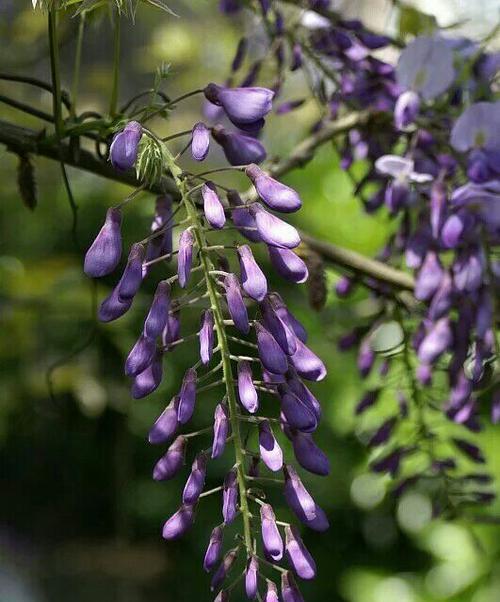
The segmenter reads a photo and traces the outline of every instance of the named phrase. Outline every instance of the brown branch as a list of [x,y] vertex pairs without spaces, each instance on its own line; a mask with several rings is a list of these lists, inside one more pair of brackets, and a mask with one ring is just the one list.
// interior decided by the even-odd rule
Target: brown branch
[[[60,149],[55,139],[46,137],[43,130],[39,132],[0,120],[0,144],[6,145],[7,149],[17,154],[32,154],[63,162],[68,165],[133,187],[139,187],[141,184],[131,172],[124,173],[116,171],[109,162],[103,161],[87,150],[83,149],[74,150],[68,145],[61,142]],[[324,241],[319,240],[305,233],[301,233],[303,241],[327,261],[367,278],[373,278],[398,289],[412,291],[414,286],[413,278],[408,274],[351,250],[345,249]],[[290,156],[270,169],[270,173],[277,176],[304,165],[313,157],[315,149],[329,140],[333,136],[365,122],[368,118],[363,112],[329,124],[321,131],[303,141]],[[177,197],[179,193],[170,177],[164,177],[159,185],[149,187],[150,192],[157,194],[168,192]]]

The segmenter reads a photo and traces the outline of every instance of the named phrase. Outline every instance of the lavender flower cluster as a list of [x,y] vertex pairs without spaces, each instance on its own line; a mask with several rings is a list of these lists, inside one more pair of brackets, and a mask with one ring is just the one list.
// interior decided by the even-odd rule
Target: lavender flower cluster
[[[234,228],[250,243],[262,243],[268,251],[270,262],[281,276],[294,283],[303,283],[309,275],[305,263],[294,251],[301,241],[296,229],[274,213],[293,213],[302,206],[298,192],[271,177],[254,163],[266,156],[262,146],[253,136],[262,126],[272,106],[273,91],[258,87],[234,88],[210,84],[203,90],[207,101],[219,108],[238,131],[230,132],[218,125],[211,130],[201,121],[193,126],[190,146],[193,159],[203,161],[209,152],[210,134],[222,146],[229,162],[238,165],[254,186],[260,201],[246,202],[236,190],[229,190],[202,175],[189,174],[180,168],[164,142],[134,120],[113,138],[109,157],[117,170],[131,169],[138,160],[143,136],[159,147],[165,160],[164,170],[173,176],[181,197],[175,210],[171,195],[158,197],[149,237],[131,247],[125,267],[115,287],[99,308],[99,317],[102,322],[114,321],[129,310],[145,278],[149,277],[152,265],[177,257],[177,274],[159,281],[140,335],[125,361],[125,374],[132,379],[132,397],[143,398],[161,385],[164,358],[188,337],[180,335],[180,311],[195,300],[208,302],[202,312],[198,334],[200,360],[185,372],[180,388],[150,430],[149,443],[168,447],[153,469],[154,480],[170,480],[183,469],[194,438],[208,431],[212,432],[212,446],[193,455],[178,510],[163,524],[163,537],[168,540],[179,538],[193,525],[201,498],[221,490],[221,522],[211,533],[203,564],[205,571],[212,572],[211,590],[217,593],[216,602],[225,601],[242,576],[247,599],[255,599],[263,581],[266,602],[278,602],[277,584],[264,576],[266,566],[280,572],[282,601],[297,602],[303,599],[294,578],[314,579],[317,568],[296,527],[278,520],[263,491],[251,486],[260,483],[262,469],[281,474],[285,501],[301,522],[317,532],[328,529],[328,518],[309,493],[295,468],[287,462],[274,433],[279,427],[291,443],[297,463],[308,472],[323,476],[329,474],[329,461],[312,437],[321,419],[321,406],[303,381],[321,381],[327,373],[324,364],[307,345],[307,333],[277,292],[269,291],[267,278],[254,256],[251,244],[215,245],[212,235]],[[86,254],[84,268],[87,275],[97,279],[116,271],[122,255],[122,205],[108,209],[105,223]],[[215,406],[213,425],[193,433],[185,432],[205,389],[222,388],[220,402]],[[219,488],[204,492],[208,463],[222,456],[230,442],[233,446],[234,464]],[[233,547],[223,554],[225,528],[241,516],[244,529]],[[259,415],[260,397],[267,394],[279,401],[278,415],[272,418]],[[225,579],[239,557],[243,557],[245,569],[231,585]],[[252,450],[241,434],[244,426],[255,429],[259,448]],[[173,236],[174,218],[184,227],[174,251]],[[278,566],[286,556],[290,570]],[[242,347],[251,350],[247,356],[236,350]],[[201,280],[192,285],[195,274],[201,274]]]

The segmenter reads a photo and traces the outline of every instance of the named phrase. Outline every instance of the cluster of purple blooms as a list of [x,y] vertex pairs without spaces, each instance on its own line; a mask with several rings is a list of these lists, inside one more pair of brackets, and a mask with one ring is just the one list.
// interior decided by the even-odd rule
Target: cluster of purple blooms
[[[294,576],[311,580],[316,575],[316,566],[296,527],[279,521],[262,491],[250,488],[251,480],[258,482],[262,468],[283,475],[284,500],[302,523],[317,532],[328,529],[328,518],[306,489],[296,469],[286,461],[274,431],[278,426],[290,441],[297,463],[311,474],[328,475],[330,462],[312,438],[321,418],[320,404],[303,381],[320,381],[327,375],[324,364],[306,344],[307,334],[278,293],[268,290],[267,278],[255,258],[250,244],[236,244],[221,255],[221,245],[213,245],[206,238],[226,228],[228,220],[251,243],[264,243],[272,265],[288,282],[303,283],[309,275],[305,263],[293,250],[301,243],[297,230],[272,212],[291,213],[302,207],[296,191],[274,179],[252,162],[263,154],[254,138],[241,133],[230,133],[218,126],[212,129],[213,138],[222,145],[230,163],[237,163],[251,181],[260,201],[247,202],[234,190],[228,190],[202,177],[199,186],[179,168],[179,181],[189,188],[174,211],[170,195],[158,197],[150,234],[144,241],[132,245],[121,278],[99,308],[100,321],[113,321],[129,310],[151,266],[177,256],[177,273],[159,282],[144,322],[143,331],[125,361],[125,374],[132,379],[132,397],[143,398],[161,385],[164,357],[184,340],[180,333],[180,309],[197,297],[211,302],[202,312],[199,333],[199,361],[185,372],[180,388],[148,433],[150,443],[169,446],[153,469],[154,480],[170,480],[184,468],[188,445],[199,432],[184,433],[206,388],[216,385],[226,390],[215,408],[213,425],[201,431],[212,431],[212,446],[195,454],[183,491],[180,507],[163,525],[163,537],[169,541],[183,535],[194,523],[199,499],[212,492],[204,492],[208,462],[222,456],[229,441],[235,445],[235,463],[222,484],[221,522],[211,533],[203,564],[205,571],[212,572],[211,589],[217,593],[216,602],[227,601],[234,584],[225,585],[226,577],[239,556],[244,557],[244,585],[247,599],[257,598],[261,578],[265,587],[264,602],[278,602],[278,588],[272,580],[265,578],[263,570],[268,564],[281,572],[281,599],[285,602],[300,602],[302,598]],[[207,101],[220,108],[239,131],[258,131],[271,108],[273,91],[260,87],[232,88],[210,84],[203,90]],[[105,223],[86,254],[84,268],[87,275],[96,279],[114,273],[122,257],[121,206],[108,209]],[[142,135],[152,135],[137,122],[131,122],[113,138],[109,156],[116,169],[127,170],[136,163]],[[210,129],[200,122],[193,127],[190,146],[193,159],[201,161],[207,156],[210,143]],[[223,554],[224,529],[242,514],[245,530],[234,548]],[[278,415],[270,419],[259,415],[259,398],[264,394],[278,399]],[[240,433],[242,423],[257,429],[258,450],[244,449]],[[185,227],[174,251],[173,218],[186,209]],[[245,344],[252,354],[243,356],[229,349],[229,340],[234,348]],[[203,272],[201,281],[191,286],[194,273]],[[290,571],[277,565],[286,557]],[[222,380],[205,384],[223,371]],[[231,253],[239,268],[230,269]],[[220,197],[223,190],[227,192],[225,201]],[[250,514],[249,502],[256,504]],[[253,535],[260,528],[260,539]]]

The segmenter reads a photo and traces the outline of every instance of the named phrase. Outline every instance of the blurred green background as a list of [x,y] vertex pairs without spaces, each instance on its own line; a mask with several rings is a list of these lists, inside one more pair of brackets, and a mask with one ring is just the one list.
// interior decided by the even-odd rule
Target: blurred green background
[[[114,283],[114,276],[99,282],[95,291],[82,272],[82,254],[100,227],[107,207],[122,200],[130,189],[69,168],[69,177],[79,207],[78,250],[71,236],[71,216],[57,163],[35,159],[39,202],[33,213],[22,205],[16,183],[17,158],[0,148],[0,478],[0,602],[177,602],[212,599],[201,564],[210,528],[220,520],[220,500],[216,495],[202,501],[195,528],[181,541],[167,544],[160,537],[162,523],[176,509],[185,473],[171,483],[154,483],[149,475],[162,450],[146,443],[148,428],[178,388],[184,369],[194,361],[196,344],[186,344],[169,356],[160,390],[144,400],[131,401],[122,368],[125,355],[136,338],[153,291],[154,279],[148,280],[129,314],[111,325],[96,324],[94,292],[100,301]],[[325,418],[317,438],[330,457],[333,472],[328,479],[310,478],[306,482],[331,519],[331,530],[322,535],[304,531],[304,540],[318,563],[318,579],[301,587],[307,601],[392,602],[497,602],[500,598],[500,526],[480,526],[465,522],[431,521],[431,504],[425,493],[407,493],[397,504],[386,492],[387,480],[367,473],[367,453],[361,443],[366,426],[355,422],[351,411],[365,389],[355,371],[355,354],[339,354],[335,341],[339,334],[370,316],[364,293],[340,302],[330,290],[338,274],[329,270],[327,306],[318,313],[309,307],[305,287],[289,287],[269,272],[273,287],[280,291],[310,332],[311,347],[327,362],[330,375],[313,389],[323,404]],[[165,61],[173,66],[164,91],[173,96],[224,79],[241,32],[253,33],[257,25],[250,20],[230,20],[219,15],[212,0],[172,1],[180,20],[145,7],[139,10],[135,26],[124,24],[121,81],[121,101],[150,86],[156,67]],[[332,148],[324,148],[306,170],[291,174],[287,181],[299,190],[305,205],[295,222],[310,233],[374,256],[392,228],[386,216],[365,217]],[[0,8],[1,71],[48,78],[46,18],[26,0],[2,0]],[[112,51],[110,27],[106,17],[90,22],[85,39],[79,110],[106,109]],[[311,101],[290,117],[272,116],[263,138],[271,157],[289,151],[318,116]],[[149,227],[155,198],[146,195],[126,207],[123,232],[126,245],[143,238]],[[166,134],[189,128],[200,119],[200,97],[186,102],[168,123],[157,122],[158,131]],[[70,87],[77,21],[66,18],[62,27],[63,85]],[[50,96],[24,85],[0,83],[0,91],[50,112]],[[489,427],[480,436],[493,472],[500,476],[500,442],[497,429]],[[198,405],[193,428],[209,425],[217,397],[208,393]],[[0,104],[0,117],[35,129],[45,127],[36,120]],[[230,461],[210,464],[207,488],[220,484]],[[300,76],[294,76],[285,88],[284,99],[300,98],[306,92]],[[182,331],[187,334],[197,331],[197,308],[183,314]],[[278,514],[288,516],[278,489],[270,494]],[[370,13],[375,3],[359,3],[360,14]],[[217,149],[210,154],[210,165],[221,164]],[[262,50],[257,44],[251,51],[257,56]],[[498,503],[489,512],[500,514]]]

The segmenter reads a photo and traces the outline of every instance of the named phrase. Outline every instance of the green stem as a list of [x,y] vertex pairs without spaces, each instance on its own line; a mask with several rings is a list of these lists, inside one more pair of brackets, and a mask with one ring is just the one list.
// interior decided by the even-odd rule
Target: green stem
[[199,251],[201,264],[213,314],[218,343],[220,349],[223,373],[223,378],[226,390],[236,463],[235,464],[240,497],[240,508],[243,519],[244,537],[245,545],[249,554],[252,550],[252,540],[246,478],[245,479],[243,444],[238,417],[238,407],[235,389],[235,384],[232,370],[229,343],[225,327],[223,310],[215,279],[211,273],[215,269],[209,253],[206,249],[207,244],[196,206],[190,197],[186,182],[182,177],[182,171],[169,153],[166,159],[173,177],[177,185],[192,225],[192,229]]
[[59,139],[62,137],[64,129],[61,110],[61,94],[60,71],[59,53],[57,31],[57,13],[55,9],[51,9],[48,13],[48,22],[49,44],[50,60],[53,94],[53,111],[55,123],[56,134]]
[[116,115],[117,111],[119,81],[120,59],[121,26],[121,18],[119,12],[116,10],[114,25],[114,47],[113,70],[113,81],[109,112],[112,118]]
[[81,12],[79,19],[79,23],[77,37],[75,56],[71,94],[72,105],[71,112],[72,117],[75,117],[78,94],[79,90],[80,72],[83,42],[84,33],[86,17],[86,12]]

